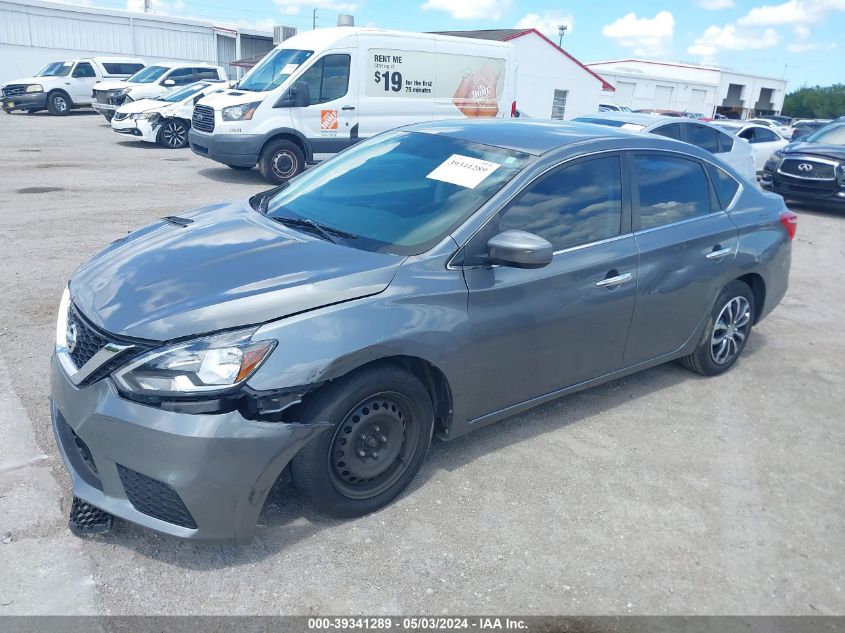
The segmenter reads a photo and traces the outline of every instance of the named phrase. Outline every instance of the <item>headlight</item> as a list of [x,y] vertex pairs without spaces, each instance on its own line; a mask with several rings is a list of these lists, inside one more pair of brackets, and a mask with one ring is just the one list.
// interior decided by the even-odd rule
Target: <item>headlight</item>
[[767,160],[763,168],[775,172],[783,157],[783,152],[779,149],[774,151],[770,157]]
[[108,90],[108,97],[113,98],[124,96],[131,89],[127,88],[120,89]]
[[152,120],[157,118],[161,115],[156,112],[145,112],[141,113],[135,113],[130,115],[130,119],[140,120],[138,119]]
[[264,362],[276,345],[275,341],[250,341],[254,329],[246,331],[230,332],[176,344],[148,352],[115,373],[114,378],[121,389],[138,395],[161,396],[189,396],[224,391],[242,383]]
[[250,103],[226,107],[222,109],[222,119],[226,121],[252,120],[251,119],[255,111],[261,102],[258,101]]
[[845,163],[840,163],[837,167],[835,171],[838,182],[841,187],[845,187]]
[[69,289],[66,287],[62,295],[60,302],[56,328],[56,337],[55,344],[57,349],[63,349],[67,347],[67,337],[68,315],[70,300]]
[[26,86],[25,91],[27,93],[36,93],[43,92],[43,86],[38,84],[33,84]]

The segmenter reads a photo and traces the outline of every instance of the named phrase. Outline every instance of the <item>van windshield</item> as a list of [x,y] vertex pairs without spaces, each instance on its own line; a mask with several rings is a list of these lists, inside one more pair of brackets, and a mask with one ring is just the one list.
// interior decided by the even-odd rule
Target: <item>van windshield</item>
[[301,64],[313,55],[313,51],[290,49],[275,49],[269,53],[248,73],[243,77],[236,87],[241,90],[262,92],[273,90],[282,84],[296,69]]
[[48,64],[38,72],[36,76],[40,77],[63,76],[67,76],[70,72],[74,62],[67,61],[65,62],[54,62]]
[[530,161],[530,155],[492,146],[469,142],[443,135],[415,132],[388,132],[358,144],[329,161],[307,171],[268,201],[266,214],[270,217],[294,227],[305,222],[319,227],[345,245],[370,251],[406,255],[420,254],[433,247],[477,210]]
[[168,67],[162,66],[151,66],[144,68],[133,75],[126,80],[127,82],[136,83],[151,83],[155,81],[165,73],[168,69]]

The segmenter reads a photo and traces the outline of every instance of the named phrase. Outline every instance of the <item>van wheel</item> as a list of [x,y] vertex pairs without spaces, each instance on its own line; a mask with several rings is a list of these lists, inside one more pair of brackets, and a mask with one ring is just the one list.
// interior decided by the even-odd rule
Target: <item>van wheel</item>
[[716,302],[703,338],[693,353],[681,359],[682,364],[689,369],[706,376],[714,376],[729,370],[735,363],[746,345],[751,332],[753,317],[755,313],[754,297],[750,287],[742,281],[733,281],[722,290]]
[[48,94],[47,103],[47,108],[51,115],[62,116],[69,114],[71,107],[71,101],[67,94],[61,91],[54,91]]
[[179,119],[166,119],[163,123],[158,136],[158,140],[160,144],[167,148],[174,149],[182,149],[188,145],[188,127],[185,122]]
[[263,150],[258,164],[260,172],[268,182],[278,185],[286,182],[302,172],[304,168],[304,156],[299,147],[293,142],[285,140],[276,140],[267,144]]
[[297,417],[302,420],[327,420],[335,423],[334,431],[324,433],[302,449],[291,462],[291,473],[295,488],[321,511],[338,517],[356,517],[375,511],[386,505],[404,490],[420,468],[431,442],[434,418],[432,403],[425,386],[413,375],[394,366],[375,366],[330,383],[304,403]]

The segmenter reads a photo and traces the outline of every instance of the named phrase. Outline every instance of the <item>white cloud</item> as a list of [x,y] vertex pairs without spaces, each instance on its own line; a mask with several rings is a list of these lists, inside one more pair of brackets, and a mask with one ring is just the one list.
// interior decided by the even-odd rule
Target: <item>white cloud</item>
[[454,19],[485,19],[499,20],[510,0],[427,0],[420,7],[423,11],[433,10],[446,12]]
[[355,3],[330,0],[273,0],[275,4],[279,7],[281,12],[287,15],[297,15],[304,9],[310,11],[314,9],[319,9],[341,13],[354,13],[357,7]]
[[571,33],[574,25],[574,17],[570,14],[565,14],[561,12],[547,11],[541,15],[536,13],[529,13],[522,17],[516,24],[516,28],[535,29],[556,42],[559,40],[559,26],[564,25],[567,27],[567,34]]
[[845,0],[790,0],[776,5],[765,5],[753,8],[744,16],[738,20],[738,24],[746,26],[768,26],[806,24],[814,24],[822,20],[828,13],[838,11],[845,11]]
[[728,24],[723,27],[711,26],[686,50],[691,55],[705,58],[712,63],[714,55],[721,50],[738,51],[767,48],[777,45],[781,39],[780,35],[772,28],[766,29],[762,32],[740,30],[733,24]]
[[735,6],[734,0],[698,0],[698,3],[701,8],[708,10],[722,10],[732,8]]
[[614,40],[621,45],[633,49],[634,54],[644,56],[657,56],[665,54],[674,34],[675,21],[673,15],[667,11],[661,11],[652,18],[640,18],[633,12],[626,15],[612,23],[604,26],[602,32],[604,36]]
[[835,42],[832,42],[824,44],[802,43],[792,43],[787,46],[787,51],[794,53],[802,53],[823,50],[832,50],[837,48],[839,45]]

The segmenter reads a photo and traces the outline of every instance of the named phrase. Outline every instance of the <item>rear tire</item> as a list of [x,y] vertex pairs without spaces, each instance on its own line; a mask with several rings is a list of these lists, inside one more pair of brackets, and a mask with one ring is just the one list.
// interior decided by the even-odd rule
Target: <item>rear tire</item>
[[733,281],[722,290],[715,304],[701,341],[691,355],[681,358],[681,363],[690,370],[706,376],[714,376],[728,371],[736,362],[745,347],[750,336],[755,312],[754,296],[750,287],[742,281]]
[[277,185],[282,184],[293,178],[303,171],[305,166],[305,159],[302,151],[296,144],[290,141],[279,139],[268,143],[262,151],[258,163],[260,172],[268,182]]
[[364,515],[384,507],[404,490],[419,470],[430,445],[434,423],[433,407],[427,389],[416,376],[394,366],[383,365],[364,369],[330,383],[303,404],[296,417],[304,422],[321,420],[335,422],[334,430],[322,434],[299,452],[291,462],[291,473],[294,485],[303,496],[322,512],[341,517],[354,517]]
[[69,114],[72,106],[72,102],[67,94],[59,90],[49,92],[47,99],[47,108],[51,115],[58,116],[65,116]]

